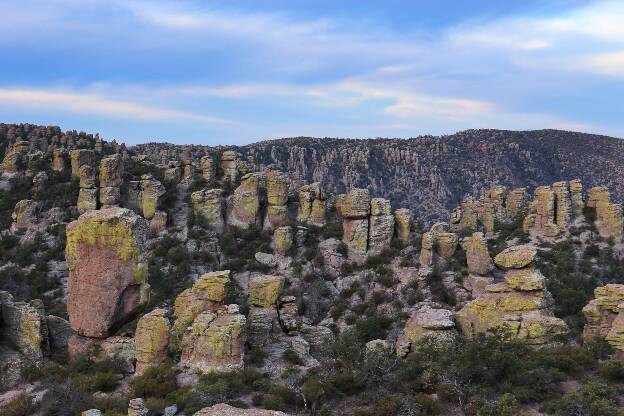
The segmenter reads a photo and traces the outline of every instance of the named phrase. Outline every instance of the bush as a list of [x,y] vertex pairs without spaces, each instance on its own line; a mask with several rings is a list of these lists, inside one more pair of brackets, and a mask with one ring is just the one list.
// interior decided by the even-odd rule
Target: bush
[[175,382],[177,371],[167,364],[161,364],[161,365],[148,368],[142,375],[136,377],[130,382],[130,386],[132,397],[139,397],[148,398],[150,397],[163,398],[176,390],[176,382]]
[[3,406],[0,409],[0,413],[4,416],[28,416],[34,413],[34,407],[33,400],[31,396],[25,392],[22,392],[9,401]]

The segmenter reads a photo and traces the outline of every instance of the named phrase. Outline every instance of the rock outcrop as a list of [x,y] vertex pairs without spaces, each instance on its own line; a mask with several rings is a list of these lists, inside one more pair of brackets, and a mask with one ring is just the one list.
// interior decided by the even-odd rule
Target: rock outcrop
[[135,332],[136,368],[136,372],[139,376],[149,367],[156,366],[164,362],[166,357],[166,350],[169,343],[169,338],[170,324],[165,309],[160,308],[152,311],[139,319]]
[[286,255],[289,251],[293,245],[293,232],[291,227],[287,226],[283,226],[275,229],[273,235],[273,245],[275,252],[281,255]]
[[340,212],[344,219],[343,224],[343,242],[348,246],[350,251],[357,255],[365,255],[368,249],[369,219],[371,208],[371,198],[368,189],[356,189],[352,190],[345,196],[340,205]]
[[217,170],[216,168],[217,166],[214,158],[211,154],[207,156],[203,156],[200,161],[200,165],[202,173],[202,177],[208,184],[212,184],[216,179]]
[[238,305],[229,305],[214,312],[202,312],[194,320],[190,329],[183,334],[182,344],[181,365],[203,374],[213,372],[227,372],[239,370],[244,366],[243,360],[246,337],[246,318],[238,312]]
[[616,244],[622,242],[623,213],[621,204],[614,204],[610,202],[610,191],[605,187],[596,187],[589,190],[588,207],[595,209],[596,215],[595,225],[601,237],[606,238],[611,238]]
[[248,228],[253,225],[260,225],[260,221],[259,214],[261,202],[260,197],[260,187],[261,175],[258,173],[253,173],[243,176],[241,185],[234,191],[231,202],[231,208],[227,220],[228,224],[242,228]]
[[100,189],[99,196],[101,206],[106,207],[117,205],[120,201],[120,187],[122,183],[122,172],[123,168],[121,156],[117,154],[101,158],[99,170],[99,185]]
[[530,345],[539,346],[554,342],[557,336],[566,333],[568,329],[564,321],[553,316],[552,311],[553,301],[551,295],[544,287],[544,278],[539,271],[532,267],[531,263],[535,255],[535,249],[530,246],[515,246],[507,249],[496,256],[495,263],[506,269],[504,282],[490,284],[485,287],[485,292],[462,308],[457,314],[457,318],[463,332],[467,336],[472,336],[477,333],[484,333],[491,329],[497,328],[508,332],[510,336],[526,340]]
[[396,232],[397,238],[405,244],[409,243],[410,238],[411,220],[411,210],[404,208],[395,210],[395,218]]
[[414,350],[419,342],[426,337],[431,338],[434,342],[445,343],[449,342],[453,337],[457,335],[452,311],[439,308],[434,308],[427,304],[423,304],[416,308],[406,323],[402,333],[397,339],[396,344],[397,355],[404,356],[411,350]]
[[226,287],[230,280],[230,270],[210,272],[203,275],[197,280],[191,288],[185,290],[176,298],[174,314],[175,318],[173,329],[176,333],[181,333],[188,328],[199,314],[206,311],[215,311],[221,307],[225,298]]
[[457,248],[459,239],[458,235],[449,231],[450,229],[449,224],[445,223],[436,223],[431,227],[430,231],[422,234],[421,242],[420,264],[424,267],[431,267],[435,264],[436,258],[449,259],[453,256]]
[[583,338],[584,342],[589,342],[604,339],[617,351],[620,356],[624,357],[624,285],[620,284],[606,284],[608,285],[596,288],[594,292],[594,298],[583,308],[583,312],[586,322],[583,332]]
[[302,223],[320,226],[326,225],[326,212],[327,208],[326,203],[326,197],[324,192],[319,183],[311,183],[313,184],[301,186],[298,192],[299,206],[298,220]]
[[123,208],[109,208],[97,211],[89,211],[67,226],[66,262],[69,270],[67,310],[73,331],[83,336],[101,338],[110,335],[114,330],[135,317],[148,300],[147,267],[143,259],[147,227],[146,221],[130,210]]
[[266,182],[267,194],[267,202],[266,217],[264,223],[265,228],[272,229],[286,225],[287,219],[289,187],[290,182],[287,174],[276,171],[268,171]]
[[260,307],[271,307],[276,306],[278,300],[281,294],[285,280],[283,276],[261,275],[256,275],[251,278],[249,282],[250,300],[253,305]]
[[224,204],[222,195],[223,193],[222,189],[206,189],[191,193],[191,198],[195,219],[201,224],[212,227],[218,232],[222,232],[225,226],[224,213]]
[[159,181],[149,174],[145,174],[141,176],[140,186],[141,190],[141,211],[144,218],[148,220],[152,220],[158,211],[161,197],[165,195],[166,191],[165,187]]
[[232,183],[236,180],[238,173],[238,154],[234,151],[224,151],[220,159],[220,165],[223,172],[223,177],[229,179]]
[[468,269],[469,274],[483,275],[487,275],[494,269],[494,265],[491,256],[489,255],[487,242],[482,232],[476,232],[470,237],[463,238],[462,246],[466,254]]
[[394,234],[395,224],[395,218],[392,213],[390,201],[382,198],[373,198],[371,201],[371,205],[369,225],[368,249],[373,254],[377,254],[389,247]]

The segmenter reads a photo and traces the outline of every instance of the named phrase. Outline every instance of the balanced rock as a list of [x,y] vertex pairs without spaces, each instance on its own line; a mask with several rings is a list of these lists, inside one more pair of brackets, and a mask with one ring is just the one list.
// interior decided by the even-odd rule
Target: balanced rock
[[285,280],[283,276],[262,275],[252,276],[249,282],[250,299],[252,304],[259,307],[268,307],[275,306],[281,294]]
[[164,362],[166,357],[166,351],[169,341],[169,336],[170,324],[165,309],[159,308],[141,317],[138,322],[135,332],[136,366],[136,372],[139,376],[149,367],[156,366]]
[[228,178],[231,182],[235,182],[238,172],[238,156],[236,152],[228,150],[223,153],[220,159],[221,168],[223,172],[224,178]]
[[79,213],[82,214],[86,213],[87,211],[96,210],[97,208],[98,197],[98,193],[99,193],[97,188],[80,188],[77,203],[77,208]]
[[96,183],[96,172],[91,165],[82,165],[78,170],[79,184],[80,188],[96,188],[97,184]]
[[67,226],[66,262],[69,270],[67,311],[72,329],[81,335],[91,337],[106,337],[113,331],[135,317],[148,300],[147,267],[143,259],[147,228],[146,221],[127,208],[108,208],[98,211],[89,211]]
[[72,176],[78,176],[80,167],[84,165],[93,165],[95,158],[94,152],[92,150],[84,149],[77,149],[71,151],[70,155],[71,161],[71,170]]
[[200,165],[203,179],[209,184],[215,181],[216,177],[216,164],[213,156],[203,156],[200,161]]
[[185,290],[176,298],[174,312],[175,320],[173,326],[174,331],[179,333],[185,330],[194,320],[201,313],[207,311],[214,311],[221,307],[225,298],[226,287],[230,281],[230,270],[210,272],[203,275],[197,280],[191,288]]
[[228,372],[242,369],[246,338],[246,319],[244,315],[239,314],[236,305],[230,305],[215,312],[202,312],[194,320],[190,329],[184,333],[182,341],[182,353],[180,362],[182,366],[193,369],[202,374],[213,372]]
[[100,162],[99,175],[99,185],[101,188],[110,187],[119,187],[122,182],[122,160],[119,154],[114,155],[102,158]]
[[537,249],[531,245],[518,245],[507,248],[497,255],[494,260],[497,266],[507,269],[520,269],[525,267],[532,263],[537,253]]
[[308,185],[301,186],[298,192],[299,204],[299,209],[298,218],[301,223],[308,223],[313,225],[322,226],[326,224],[326,206],[325,195],[319,183],[315,183]]
[[165,187],[156,179],[154,179],[152,175],[146,174],[141,176],[140,186],[141,190],[141,211],[144,218],[151,220],[157,212],[159,206],[160,198],[165,195],[166,191]]

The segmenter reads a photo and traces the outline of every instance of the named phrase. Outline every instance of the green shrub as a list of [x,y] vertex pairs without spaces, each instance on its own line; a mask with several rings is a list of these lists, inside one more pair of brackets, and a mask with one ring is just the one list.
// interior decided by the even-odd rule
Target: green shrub
[[4,416],[29,416],[34,413],[35,408],[32,397],[25,392],[22,392],[16,396],[12,399],[5,403],[0,409],[0,414]]
[[130,383],[130,388],[132,397],[139,397],[148,398],[150,397],[163,398],[176,390],[176,380],[177,371],[168,364],[161,364],[161,365],[148,368],[143,374],[134,378]]

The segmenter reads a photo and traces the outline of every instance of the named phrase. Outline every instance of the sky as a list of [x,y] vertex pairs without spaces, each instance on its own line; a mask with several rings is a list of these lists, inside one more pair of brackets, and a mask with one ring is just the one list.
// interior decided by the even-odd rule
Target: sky
[[448,134],[471,128],[493,128],[519,130],[554,128],[624,137],[624,1],[600,0],[401,0],[217,0],[133,1],[99,0],[0,0],[0,122],[31,122],[90,132],[130,144],[159,141],[181,144],[243,144],[269,139],[298,136],[369,138]]

